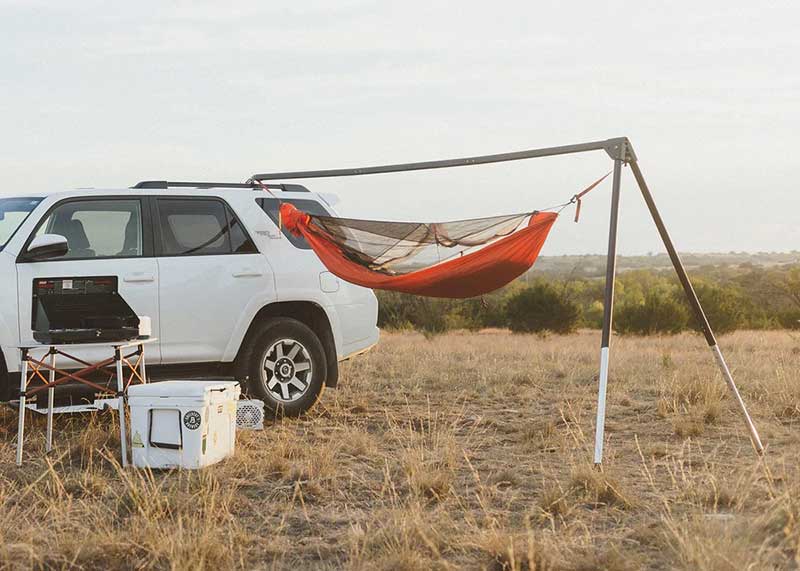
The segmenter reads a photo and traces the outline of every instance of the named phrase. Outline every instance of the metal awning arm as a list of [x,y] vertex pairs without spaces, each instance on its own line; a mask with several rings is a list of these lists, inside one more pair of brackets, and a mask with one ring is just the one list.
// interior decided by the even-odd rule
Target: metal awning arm
[[247,182],[258,180],[296,179],[353,176],[459,167],[529,159],[601,150],[605,150],[611,158],[629,162],[637,160],[627,137],[620,137],[606,140],[570,145],[527,150],[506,153],[440,160],[355,168],[283,172],[254,174]]

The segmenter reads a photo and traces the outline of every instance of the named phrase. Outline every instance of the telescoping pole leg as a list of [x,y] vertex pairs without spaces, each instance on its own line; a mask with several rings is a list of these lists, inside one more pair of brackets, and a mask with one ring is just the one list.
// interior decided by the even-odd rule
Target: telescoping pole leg
[[763,446],[756,428],[748,412],[744,402],[738,390],[720,349],[717,344],[715,336],[683,265],[651,195],[637,162],[633,161],[631,165],[631,169],[671,260],[692,309],[702,328],[704,336],[714,355],[715,359],[730,390],[742,414],[748,429],[753,446],[759,454],[763,453]]
[[595,433],[594,464],[598,465],[602,463],[604,438],[604,434],[606,399],[609,365],[609,350],[613,313],[615,276],[616,270],[616,245],[620,194],[622,159],[614,159],[612,194],[605,289],[604,296],[604,313],[603,317],[597,411]]
[[48,389],[48,407],[47,416],[46,439],[46,452],[52,451],[53,429],[54,388],[55,376],[56,354],[55,347],[51,347],[49,351],[49,362],[50,366],[49,377],[49,384],[51,385]]
[[125,390],[123,373],[121,349],[117,346],[115,348],[115,357],[117,384],[117,389],[118,407],[120,430],[120,438],[122,466],[125,467],[128,465],[127,454],[127,434],[126,425]]
[[26,400],[26,395],[28,376],[28,349],[21,349],[20,391],[19,400],[19,408],[18,429],[16,455],[16,465],[21,467],[22,459],[24,436],[24,428]]

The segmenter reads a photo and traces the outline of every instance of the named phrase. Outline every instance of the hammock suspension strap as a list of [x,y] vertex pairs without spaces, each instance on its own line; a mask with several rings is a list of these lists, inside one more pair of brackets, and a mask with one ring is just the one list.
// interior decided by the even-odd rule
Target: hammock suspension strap
[[575,213],[574,222],[578,224],[580,215],[582,203],[582,198],[601,183],[606,178],[612,173],[610,171],[579,193],[575,194],[567,204],[576,204],[576,208]]

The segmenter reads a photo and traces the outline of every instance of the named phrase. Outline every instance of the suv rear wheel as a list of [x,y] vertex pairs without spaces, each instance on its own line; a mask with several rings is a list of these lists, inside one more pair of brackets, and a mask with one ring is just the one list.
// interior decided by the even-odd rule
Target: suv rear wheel
[[276,415],[297,416],[311,408],[319,399],[324,388],[327,365],[324,349],[318,336],[308,326],[292,318],[274,318],[265,323],[253,337],[244,356],[244,363],[247,369],[249,392],[264,401],[266,407]]

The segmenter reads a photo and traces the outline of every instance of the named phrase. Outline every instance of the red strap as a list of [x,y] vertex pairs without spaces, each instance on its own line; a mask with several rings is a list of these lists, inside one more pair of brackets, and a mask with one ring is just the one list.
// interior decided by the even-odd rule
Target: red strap
[[570,202],[576,202],[576,208],[574,222],[578,223],[581,210],[582,199],[588,192],[592,190],[596,187],[611,174],[611,170],[602,177],[593,183],[588,187],[579,193],[573,196]]

